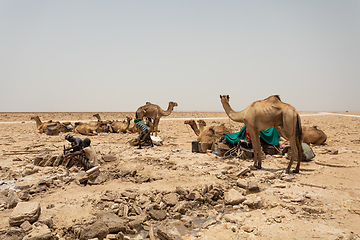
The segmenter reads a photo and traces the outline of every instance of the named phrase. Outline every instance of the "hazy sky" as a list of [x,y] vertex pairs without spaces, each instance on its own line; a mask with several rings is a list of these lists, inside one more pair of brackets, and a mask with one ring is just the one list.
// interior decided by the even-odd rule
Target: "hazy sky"
[[121,1],[63,0],[59,1],[39,0],[24,1],[0,0],[0,112],[29,112],[76,111],[95,112],[101,111],[132,112],[147,101],[158,104],[165,110],[169,101],[176,101],[179,105],[174,111],[223,111],[219,96],[225,94],[230,95],[230,103],[234,110],[241,110],[253,101],[263,99],[274,94],[279,94],[283,101],[292,104],[299,111],[360,111],[360,0],[296,0],[247,1],[239,0],[165,0],[161,1],[145,0]]

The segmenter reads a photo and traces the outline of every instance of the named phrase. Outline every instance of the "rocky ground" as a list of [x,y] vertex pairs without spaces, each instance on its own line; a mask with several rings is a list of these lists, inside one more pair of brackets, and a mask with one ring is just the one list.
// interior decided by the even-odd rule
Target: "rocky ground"
[[[210,152],[203,154],[191,152],[191,142],[196,140],[196,136],[189,126],[184,124],[186,118],[201,118],[206,120],[208,126],[224,123],[235,131],[239,131],[243,124],[230,121],[224,113],[183,113],[175,112],[160,121],[159,136],[163,141],[163,145],[139,150],[127,143],[138,134],[103,133],[89,138],[102,161],[99,174],[94,180],[76,167],[68,169],[61,166],[37,166],[40,160],[59,155],[67,143],[64,139],[65,132],[53,137],[38,133],[34,121],[29,120],[31,116],[39,115],[42,120],[79,121],[92,120],[93,113],[0,113],[0,204],[0,239],[187,239],[339,239],[359,239],[360,233],[360,159],[360,117],[329,114],[301,113],[303,126],[317,126],[328,135],[327,145],[311,146],[317,156],[309,162],[302,162],[300,174],[284,174],[289,159],[284,157],[267,155],[261,170],[250,170],[252,159],[222,158]],[[134,113],[99,113],[103,119],[122,119]],[[360,116],[359,112],[345,114]],[[75,133],[75,137],[86,138]]]

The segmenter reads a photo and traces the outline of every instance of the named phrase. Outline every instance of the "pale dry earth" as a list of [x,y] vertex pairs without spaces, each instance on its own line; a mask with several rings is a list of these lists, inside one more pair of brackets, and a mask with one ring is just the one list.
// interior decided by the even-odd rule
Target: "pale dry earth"
[[[301,113],[302,126],[311,126],[316,125],[328,135],[326,145],[311,146],[316,156],[312,161],[302,163],[300,173],[287,175],[282,173],[288,162],[287,158],[278,158],[268,155],[263,162],[263,169],[250,172],[244,176],[234,177],[233,173],[252,164],[252,160],[232,159],[225,159],[210,153],[203,154],[191,152],[191,142],[196,140],[196,136],[189,126],[184,124],[184,118],[213,118],[206,120],[208,126],[224,123],[234,131],[239,131],[243,124],[234,122],[228,119],[225,113],[174,112],[168,117],[162,117],[159,126],[159,136],[163,141],[163,145],[139,150],[129,145],[128,141],[135,138],[138,134],[103,133],[90,137],[93,147],[101,157],[108,154],[116,156],[117,160],[113,162],[102,162],[101,169],[103,173],[128,169],[135,170],[142,176],[149,176],[153,181],[143,182],[126,181],[122,178],[110,179],[99,185],[79,185],[74,182],[60,183],[58,187],[53,187],[31,195],[29,201],[41,203],[42,214],[51,214],[54,224],[54,234],[65,238],[63,230],[77,223],[86,223],[100,207],[110,211],[112,207],[102,203],[101,197],[105,192],[119,193],[125,191],[140,193],[157,192],[174,192],[176,187],[192,190],[211,185],[221,186],[226,190],[240,188],[236,185],[238,178],[255,181],[261,189],[252,195],[261,198],[262,206],[255,209],[244,208],[241,204],[226,206],[222,209],[200,206],[201,212],[206,212],[205,217],[215,216],[217,222],[205,228],[194,227],[188,229],[179,223],[179,231],[184,239],[360,239],[360,118],[340,115],[319,115],[315,113]],[[24,171],[32,165],[34,159],[39,153],[24,154],[16,155],[14,151],[24,150],[28,147],[38,150],[50,149],[52,154],[60,154],[67,143],[64,139],[65,133],[61,133],[57,136],[48,136],[37,132],[35,122],[29,120],[31,116],[38,115],[44,121],[52,120],[67,121],[86,121],[92,119],[93,113],[0,113],[0,167],[1,190],[12,188],[14,185],[36,180],[57,172],[57,168],[49,167],[38,167],[37,172],[24,176]],[[0,231],[5,232],[9,227],[9,217],[14,209],[6,209],[0,201]],[[124,119],[127,114],[133,117],[134,113],[114,113],[104,112],[100,114],[103,119]],[[194,208],[184,214],[191,217],[197,212]],[[227,214],[233,216],[236,222],[223,217]],[[343,113],[349,115],[360,115],[359,113]],[[85,138],[85,136],[74,134],[75,137]],[[138,236],[130,236],[136,239],[142,239]]]

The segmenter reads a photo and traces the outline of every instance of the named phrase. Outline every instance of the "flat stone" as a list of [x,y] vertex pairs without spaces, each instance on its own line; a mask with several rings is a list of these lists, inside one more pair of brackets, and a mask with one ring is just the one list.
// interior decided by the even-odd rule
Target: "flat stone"
[[40,204],[37,202],[32,203],[24,202],[19,202],[15,208],[14,209],[9,219],[9,224],[12,226],[21,225],[23,222],[28,221],[32,223],[38,220],[41,211]]
[[184,239],[181,237],[181,235],[175,226],[171,224],[163,224],[159,226],[156,232],[158,236],[161,240],[180,240]]
[[175,192],[182,196],[186,196],[188,193],[184,188],[180,187],[176,187],[176,188]]
[[171,206],[175,206],[178,202],[179,198],[177,194],[175,193],[168,193],[170,194],[165,194],[167,195],[163,196],[163,200],[167,205],[173,207]]
[[50,230],[47,226],[43,224],[39,224],[39,225],[33,228],[23,239],[24,240],[49,240],[53,239],[53,235]]
[[259,188],[258,184],[254,181],[250,180],[247,185],[248,190],[251,192],[259,192],[260,189]]
[[116,233],[120,231],[124,232],[126,229],[126,221],[119,217],[119,216],[112,212],[102,212],[98,214],[98,217],[105,223],[108,228],[109,233]]
[[21,203],[21,200],[13,190],[10,190],[8,194],[8,197],[6,203],[7,208],[10,209],[16,207],[16,206],[20,201]]
[[107,154],[108,155],[104,155],[103,158],[103,160],[106,162],[113,162],[117,160],[117,157],[116,156]]
[[239,178],[241,179],[236,180],[238,181],[236,182],[238,187],[246,189],[248,184],[247,180],[243,179]]
[[246,198],[239,192],[233,189],[228,190],[230,191],[224,193],[224,201],[226,205],[236,205],[242,203]]
[[262,207],[262,199],[259,197],[255,195],[249,195],[245,198],[247,199],[241,204],[245,205],[249,206],[248,207],[253,209],[257,209]]
[[19,226],[27,233],[30,232],[33,228],[33,227],[28,221],[26,221],[24,222]]
[[101,220],[99,220],[94,223],[88,226],[80,232],[80,240],[86,240],[94,238],[103,239],[104,239],[109,232],[108,229],[107,225]]
[[3,240],[22,240],[26,234],[24,230],[21,228],[15,227],[11,227],[6,233]]
[[149,211],[149,215],[150,215],[152,219],[160,221],[165,219],[167,215],[167,212],[164,210],[158,210],[152,209],[150,210]]
[[142,215],[138,215],[133,218],[128,224],[132,229],[135,229],[141,226],[142,223],[145,222],[148,216],[149,215],[143,214]]

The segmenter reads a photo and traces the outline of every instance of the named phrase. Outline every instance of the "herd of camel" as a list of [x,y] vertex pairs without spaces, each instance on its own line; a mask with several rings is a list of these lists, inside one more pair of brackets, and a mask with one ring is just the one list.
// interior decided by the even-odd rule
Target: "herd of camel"
[[[222,105],[226,113],[231,120],[245,124],[251,137],[252,147],[254,151],[254,167],[260,169],[264,154],[261,149],[260,137],[259,132],[268,128],[276,127],[282,137],[289,141],[291,150],[290,162],[285,172],[289,173],[293,160],[297,159],[297,164],[294,172],[299,172],[300,164],[303,157],[303,153],[302,142],[310,144],[323,144],[327,137],[325,133],[316,127],[302,127],[299,114],[293,106],[282,101],[278,95],[274,95],[262,100],[256,101],[252,103],[244,109],[240,111],[233,110],[229,103],[229,95],[220,95]],[[71,122],[42,122],[38,116],[30,118],[36,121],[37,127],[40,133],[46,133],[50,126],[56,126],[59,132],[64,132],[73,131],[76,133],[90,136],[95,135],[99,132],[110,132],[123,133],[130,132],[134,133],[138,131],[131,117],[128,117],[123,121],[102,120],[99,114],[94,114],[98,121],[92,121],[84,123],[79,122],[72,125]],[[136,110],[135,118],[145,119],[150,128],[153,135],[157,136],[159,122],[161,117],[165,116],[169,116],[178,103],[170,101],[167,110],[163,110],[160,106],[148,102]],[[199,127],[194,120],[187,120],[183,123],[191,125],[190,126],[198,137],[197,141],[208,143],[209,148],[213,148],[215,144],[224,132],[232,132],[224,124],[217,126],[212,126],[205,128],[206,124],[202,119],[198,121]]]

